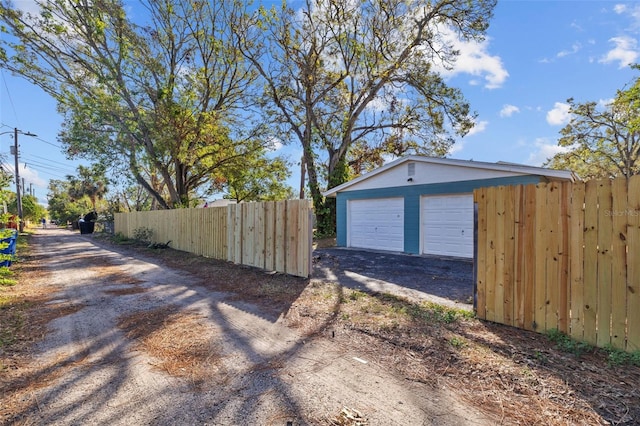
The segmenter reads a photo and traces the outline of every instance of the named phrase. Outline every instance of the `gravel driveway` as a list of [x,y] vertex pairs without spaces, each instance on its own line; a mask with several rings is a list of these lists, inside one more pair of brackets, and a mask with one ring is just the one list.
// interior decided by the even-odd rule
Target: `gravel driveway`
[[[34,240],[35,262],[47,272],[34,284],[51,289],[51,304],[69,305],[71,313],[50,322],[50,331],[38,346],[36,368],[43,380],[40,389],[25,397],[30,408],[20,414],[22,423],[39,425],[287,425],[330,424],[343,407],[357,407],[366,411],[367,425],[483,425],[492,423],[458,398],[452,390],[399,377],[383,365],[364,359],[360,349],[339,333],[319,334],[311,338],[283,324],[282,318],[272,321],[256,305],[238,300],[238,296],[198,285],[197,277],[170,268],[144,256],[96,244],[91,237],[63,230],[37,230]],[[219,371],[194,389],[189,381],[168,375],[154,367],[159,361],[138,348],[119,325],[122,319],[171,307],[176,314],[185,313],[197,319],[196,325],[210,336]],[[403,284],[400,274],[384,282],[376,278],[361,278],[374,269],[369,265],[388,258],[350,255],[363,269],[345,268],[345,257],[338,259],[340,251],[328,250],[316,253],[318,265],[337,262],[344,268],[335,273],[357,283],[382,286]],[[435,276],[444,278],[444,265]],[[323,268],[329,276],[336,269]]]
[[341,248],[323,248],[314,250],[314,261],[313,278],[337,281],[344,287],[356,288],[372,292],[384,292],[398,295],[414,300],[427,300],[451,307],[473,310],[473,264],[472,260],[448,259],[429,256],[419,256]]

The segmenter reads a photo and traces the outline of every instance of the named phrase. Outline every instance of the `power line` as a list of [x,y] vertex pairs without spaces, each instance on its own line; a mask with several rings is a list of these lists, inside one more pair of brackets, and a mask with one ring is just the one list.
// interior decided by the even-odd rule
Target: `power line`
[[17,122],[17,115],[15,106],[6,80],[4,72],[0,71],[0,75],[2,76],[2,78],[6,91],[8,99],[9,97],[9,102],[15,118]]
[[36,158],[48,162],[62,165],[63,166],[69,166],[69,164],[68,163],[64,163],[46,158],[31,154],[30,153],[30,157]]
[[62,149],[62,146],[59,144],[53,143],[38,137],[35,137],[35,139],[60,149]]
[[[29,160],[23,164],[25,164],[25,168],[35,170],[37,173],[39,169],[42,173],[62,179],[66,179],[69,174],[66,170],[63,170],[59,168],[45,165],[43,164]],[[14,166],[8,164],[2,163],[1,167],[9,172],[13,174],[14,172]],[[65,173],[64,176],[57,174],[58,173]],[[37,167],[28,167],[32,165]]]
[[51,166],[36,161],[30,160],[26,159],[28,160],[23,164],[25,164],[27,168],[29,165],[32,165],[39,169],[42,169],[51,175],[55,174],[50,172],[64,173],[66,174],[65,176],[61,176],[57,175],[57,176],[62,178],[66,178],[66,175],[72,174],[74,173],[69,173],[68,170],[57,168],[59,167]]

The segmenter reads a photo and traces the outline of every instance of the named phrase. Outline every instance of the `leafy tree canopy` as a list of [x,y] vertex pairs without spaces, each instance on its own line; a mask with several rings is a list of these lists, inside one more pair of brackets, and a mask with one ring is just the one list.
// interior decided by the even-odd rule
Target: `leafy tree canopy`
[[246,201],[272,201],[289,199],[294,198],[293,189],[284,183],[289,175],[289,164],[284,158],[278,157],[273,159],[263,158],[251,159],[252,163],[246,165],[246,167],[230,170],[226,173],[225,181],[221,182],[227,193],[227,198],[234,199],[239,202]]
[[72,199],[70,193],[72,191],[70,182],[62,180],[50,180],[48,188],[48,206],[49,218],[63,224],[68,222],[72,222],[77,220],[88,212],[92,211],[93,207],[88,197],[84,197],[76,200]]
[[604,178],[634,175],[640,173],[640,134],[638,124],[640,120],[640,103],[636,103],[638,99],[637,95],[640,85],[639,78],[632,87],[625,91],[619,91],[615,99],[606,104],[599,104],[595,102],[577,103],[572,99],[568,100],[571,117],[570,122],[561,130],[558,145],[564,150],[547,161],[545,165],[552,168],[572,170],[583,179]]
[[104,197],[108,190],[107,183],[107,179],[105,175],[105,166],[98,164],[90,167],[78,166],[78,177],[74,176],[67,176],[68,186],[68,193],[72,201],[78,200],[86,196],[90,200],[93,211],[96,211],[96,202]]
[[307,0],[302,10],[294,10],[283,4],[281,8],[263,9],[243,22],[236,32],[238,43],[265,83],[263,106],[271,122],[284,134],[291,135],[301,144],[309,177],[309,186],[320,226],[331,226],[334,207],[326,204],[320,192],[323,187],[330,188],[380,162],[385,154],[400,155],[410,152],[444,156],[453,142],[452,134],[464,135],[473,126],[474,116],[459,90],[448,86],[438,72],[439,68],[452,66],[458,54],[446,36],[482,40],[496,3],[492,0],[468,1],[426,0],[364,0],[356,2],[338,2],[331,0]]
[[38,16],[23,13],[7,0],[0,0],[0,17],[3,31],[9,34],[0,38],[0,66],[17,73],[55,97],[66,120],[60,138],[70,156],[82,156],[94,162],[125,169],[152,196],[157,207],[166,208],[189,206],[195,193],[223,175],[227,167],[242,167],[244,158],[258,155],[268,144],[264,126],[251,124],[251,102],[256,76],[255,70],[249,67],[229,35],[246,8],[243,1],[165,1],[143,0],[136,2],[137,13],[134,21],[121,0],[53,0],[41,3]]

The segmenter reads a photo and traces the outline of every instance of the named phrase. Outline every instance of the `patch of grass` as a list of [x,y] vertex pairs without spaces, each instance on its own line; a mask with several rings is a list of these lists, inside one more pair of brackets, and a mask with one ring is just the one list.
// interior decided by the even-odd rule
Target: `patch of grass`
[[545,364],[548,362],[548,358],[545,354],[540,351],[536,350],[534,353],[535,358],[540,362],[540,363]]
[[449,344],[455,348],[460,348],[466,345],[466,343],[464,339],[456,336],[453,336],[448,340]]
[[111,243],[119,245],[132,245],[136,244],[136,241],[132,239],[128,238],[121,233],[116,233],[116,234],[109,236],[108,241],[109,239]]
[[17,284],[17,280],[13,278],[11,278],[15,275],[13,269],[12,271],[9,267],[3,266],[4,267],[0,267],[0,287],[8,287],[13,286]]
[[549,340],[555,343],[557,348],[562,351],[570,353],[578,357],[584,353],[593,350],[593,346],[585,342],[578,341],[573,339],[557,329],[552,329],[547,331],[547,336]]
[[17,281],[13,279],[4,277],[0,277],[0,287],[8,287],[13,286],[17,284]]
[[390,304],[390,309],[394,312],[408,316],[414,320],[450,324],[462,319],[469,319],[474,317],[473,312],[460,309],[451,308],[431,302],[415,303],[410,302],[400,297],[389,294],[385,294],[381,296],[381,300]]
[[627,352],[620,349],[615,348],[610,345],[608,345],[603,349],[607,352],[609,365],[616,365],[614,366],[627,365],[640,366],[640,351]]
[[360,290],[352,290],[348,295],[348,299],[352,301],[356,301],[365,297],[367,297],[367,293],[364,292]]

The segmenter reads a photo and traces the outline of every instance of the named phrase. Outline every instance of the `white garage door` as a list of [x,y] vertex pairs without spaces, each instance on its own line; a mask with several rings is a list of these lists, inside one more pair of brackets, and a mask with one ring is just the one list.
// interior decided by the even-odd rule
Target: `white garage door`
[[474,214],[473,195],[463,195],[437,196],[426,196],[422,198],[421,224],[422,234],[422,253],[469,258],[473,258],[474,236]]
[[348,203],[348,247],[395,251],[404,251],[404,198],[386,198],[385,199],[351,200]]

